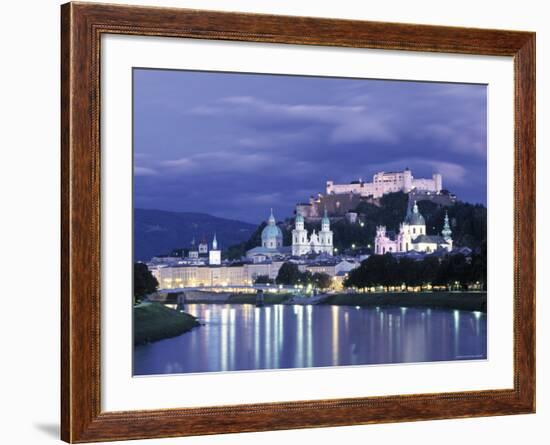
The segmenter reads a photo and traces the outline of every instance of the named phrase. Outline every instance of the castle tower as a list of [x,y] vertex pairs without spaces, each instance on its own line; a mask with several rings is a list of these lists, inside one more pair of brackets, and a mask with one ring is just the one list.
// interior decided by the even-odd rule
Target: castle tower
[[307,232],[304,227],[304,219],[302,215],[298,213],[295,219],[295,228],[292,232],[292,255],[296,256],[300,256],[309,253],[308,236]]
[[438,173],[434,173],[432,176],[434,184],[435,192],[440,193],[443,187],[442,186],[442,175]]
[[413,186],[413,178],[411,170],[407,167],[403,172],[403,192],[408,193],[412,190]]
[[221,252],[222,251],[218,250],[218,245],[216,235],[215,233],[214,236],[212,243],[212,248],[209,252],[209,265],[220,265],[221,263]]
[[330,229],[330,220],[328,217],[326,208],[325,208],[323,217],[321,221],[321,230],[319,233],[319,237],[320,251],[328,254],[333,256],[333,233]]

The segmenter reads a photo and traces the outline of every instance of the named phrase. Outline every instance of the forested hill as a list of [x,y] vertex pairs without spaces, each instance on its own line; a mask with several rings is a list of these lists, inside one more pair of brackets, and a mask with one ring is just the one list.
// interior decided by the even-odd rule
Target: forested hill
[[[442,206],[430,201],[418,201],[418,208],[426,222],[426,230],[429,235],[441,234],[446,211],[448,213],[454,245],[459,247],[466,246],[474,249],[480,246],[487,236],[487,208],[480,204],[472,204],[459,201],[449,206]],[[362,203],[358,206],[357,210],[364,222],[367,235],[370,244],[374,239],[376,226],[385,225],[389,231],[397,231],[406,214],[408,205],[408,195],[404,193],[392,193],[380,198],[380,207],[367,203]]]
[[147,209],[134,209],[134,261],[146,261],[155,255],[168,254],[175,249],[188,247],[194,236],[198,243],[205,236],[210,243],[215,232],[222,249],[250,238],[256,227],[255,225],[240,221],[216,217],[208,214],[185,212],[175,212]]
[[[385,225],[389,232],[397,232],[407,213],[408,201],[408,195],[401,192],[384,195],[380,200],[380,205],[363,202],[357,208],[360,223],[352,224],[342,219],[331,221],[331,229],[334,233],[334,246],[340,252],[352,248],[373,248],[377,225]],[[458,247],[466,246],[474,249],[479,248],[486,239],[487,215],[487,209],[484,205],[458,202],[449,206],[442,206],[429,201],[418,201],[419,212],[425,217],[427,234],[431,235],[440,234],[443,226],[445,212],[448,211],[454,245]],[[249,239],[229,248],[228,256],[232,258],[238,258],[250,249],[261,244],[260,234],[266,223],[262,223],[253,233]],[[283,232],[285,246],[291,245],[291,233],[294,226],[294,219],[290,218],[278,224]],[[306,228],[309,232],[313,229],[320,231],[320,223],[306,223]]]

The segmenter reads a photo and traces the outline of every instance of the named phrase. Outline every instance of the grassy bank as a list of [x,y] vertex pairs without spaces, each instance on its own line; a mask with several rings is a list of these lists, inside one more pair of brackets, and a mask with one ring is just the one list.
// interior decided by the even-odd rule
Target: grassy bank
[[142,344],[162,339],[176,336],[188,331],[199,324],[196,318],[186,313],[182,313],[164,306],[158,303],[143,303],[134,307],[134,345]]
[[322,304],[343,305],[368,306],[400,306],[409,307],[420,306],[437,308],[454,309],[486,312],[487,308],[486,292],[387,292],[389,293],[339,294],[329,296]]
[[[256,294],[242,294],[233,294],[227,299],[227,303],[232,304],[256,304]],[[264,304],[280,304],[284,302],[290,298],[293,294],[275,294],[265,293],[264,296]]]

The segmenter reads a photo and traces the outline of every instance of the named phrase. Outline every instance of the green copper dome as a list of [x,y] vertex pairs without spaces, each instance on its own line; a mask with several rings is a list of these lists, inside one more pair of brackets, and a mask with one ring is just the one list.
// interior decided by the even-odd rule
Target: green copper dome
[[415,202],[412,210],[413,211],[408,213],[405,219],[405,223],[411,225],[425,225],[425,220],[423,216],[419,213],[418,207],[415,200]]
[[276,221],[273,214],[272,210],[266,226],[262,231],[261,237],[262,241],[266,241],[270,239],[276,238],[282,242],[283,235],[281,229],[276,225]]

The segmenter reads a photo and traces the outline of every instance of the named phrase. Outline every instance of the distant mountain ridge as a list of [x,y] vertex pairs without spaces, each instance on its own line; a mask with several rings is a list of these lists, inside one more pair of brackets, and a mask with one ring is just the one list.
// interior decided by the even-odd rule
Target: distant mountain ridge
[[222,249],[249,239],[258,226],[245,222],[217,217],[205,213],[183,212],[178,212],[150,209],[143,209],[135,208],[134,213],[134,261],[146,261],[155,255],[168,254],[174,249],[188,247],[194,237],[198,243],[203,237],[210,243],[215,232]]

